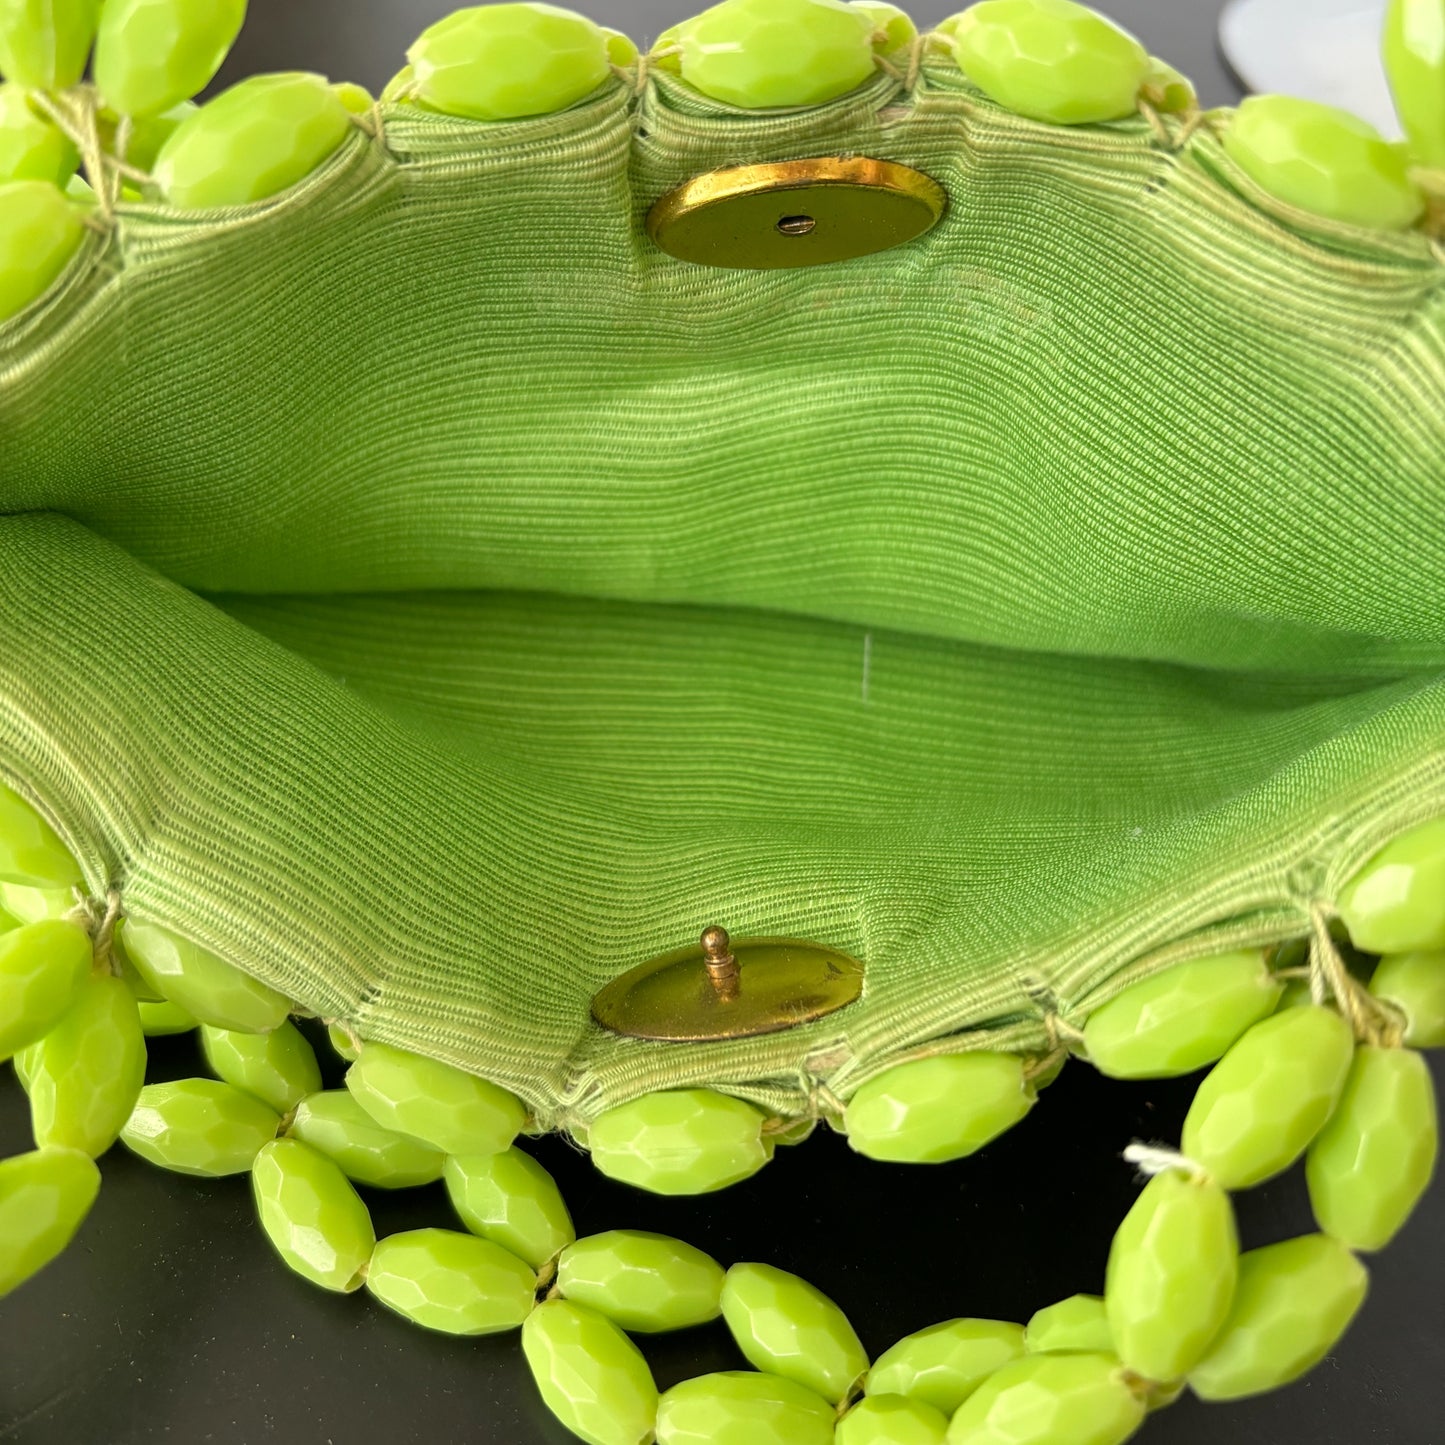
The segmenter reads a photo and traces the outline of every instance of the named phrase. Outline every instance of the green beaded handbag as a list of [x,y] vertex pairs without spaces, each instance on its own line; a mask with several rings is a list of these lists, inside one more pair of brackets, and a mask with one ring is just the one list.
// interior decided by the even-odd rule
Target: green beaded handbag
[[[1073,0],[985,0],[924,36],[893,6],[837,0],[727,0],[638,53],[626,38],[547,4],[483,5],[433,25],[382,98],[305,73],[252,78],[195,108],[243,21],[242,0],[0,0],[0,1047],[29,1091],[36,1149],[0,1164],[0,1293],[60,1252],[97,1195],[96,1158],[117,1140],[161,1166],[204,1177],[251,1172],[260,1221],[285,1263],[325,1289],[360,1289],[429,1329],[471,1335],[516,1328],[544,1401],[592,1445],[1119,1445],[1182,1390],[1225,1401],[1295,1380],[1333,1348],[1366,1294],[1365,1253],[1394,1236],[1433,1172],[1436,1097],[1418,1049],[1445,1039],[1445,0],[1393,0],[1385,52],[1409,141],[1395,145],[1344,113],[1278,96],[1202,112],[1187,81]],[[964,1157],[1022,1119],[1071,1054],[1123,1079],[1207,1073],[1179,1140],[1129,1149],[1148,1182],[1115,1237],[1102,1296],[1062,1300],[1023,1325],[967,1318],[929,1326],[871,1362],[834,1303],[771,1264],[720,1265],[685,1242],[624,1230],[576,1241],[565,1204],[517,1135],[568,1130],[607,1175],[662,1194],[722,1189],[826,1122],[866,1156],[912,1164]],[[1229,1197],[1303,1158],[1320,1233],[1240,1255]],[[630,1336],[721,1317],[751,1366],[659,1391]],[[355,1183],[401,1188],[444,1179],[461,1225],[376,1238]],[[199,1027],[214,1078],[145,1085],[145,1036]],[[323,1020],[352,1069],[331,1092],[291,1014]]]

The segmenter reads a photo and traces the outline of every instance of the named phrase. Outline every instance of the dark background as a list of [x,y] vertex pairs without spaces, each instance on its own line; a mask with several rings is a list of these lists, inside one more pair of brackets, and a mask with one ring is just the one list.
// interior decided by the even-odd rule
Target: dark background
[[[539,1405],[514,1335],[470,1341],[429,1335],[359,1296],[329,1296],[284,1270],[253,1221],[246,1179],[200,1182],[158,1172],[117,1148],[104,1162],[105,1187],[75,1246],[0,1307],[0,1440],[13,1445],[129,1445],[133,1442],[438,1445],[565,1445],[570,1439]],[[1118,1154],[1132,1138],[1175,1140],[1195,1081],[1123,1086],[1073,1062],[1024,1124],[972,1161],[914,1170],[865,1162],[825,1130],[744,1185],[702,1200],[663,1201],[607,1183],[574,1149],[554,1138],[529,1146],[557,1177],[582,1233],[627,1226],[677,1234],[723,1260],[760,1259],[800,1272],[842,1303],[875,1356],[901,1335],[960,1313],[1018,1319],[1069,1293],[1100,1289],[1109,1239],[1138,1188]],[[1372,1260],[1373,1294],[1342,1349],[1299,1385],[1255,1401],[1207,1408],[1188,1397],[1144,1427],[1142,1445],[1437,1445],[1445,1436],[1445,1187],[1440,1180],[1392,1249]],[[451,8],[447,0],[252,0],[250,21],[222,80],[257,70],[308,67],[379,88],[422,27]],[[1225,103],[1239,93],[1214,50],[1218,4],[1204,0],[1110,0],[1111,13],[1196,80],[1205,104]],[[1298,1171],[1237,1198],[1247,1248],[1313,1228]],[[743,1364],[721,1326],[645,1342],[661,1387],[698,1373]],[[441,1186],[390,1196],[368,1191],[379,1233],[452,1221]],[[595,0],[580,7],[644,41],[686,12],[663,0]],[[24,1098],[8,1072],[0,1081],[0,1155],[29,1148]],[[192,1041],[153,1040],[152,1078],[202,1072]],[[935,21],[957,6],[947,3],[913,7],[919,21]]]

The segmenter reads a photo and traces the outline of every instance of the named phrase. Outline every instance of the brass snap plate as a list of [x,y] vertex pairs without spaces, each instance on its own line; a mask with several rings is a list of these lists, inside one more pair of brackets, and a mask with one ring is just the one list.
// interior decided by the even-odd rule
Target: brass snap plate
[[593,998],[592,1013],[596,1021],[613,1032],[640,1039],[677,1042],[699,1042],[741,1038],[781,1031],[821,1018],[859,999],[863,986],[863,966],[837,949],[796,939],[767,937],[731,940],[723,928],[707,928],[698,943],[658,956],[612,981]]
[[756,269],[800,267],[841,261],[891,248],[921,236],[937,222],[947,206],[946,192],[933,178],[900,163],[863,157],[830,156],[732,167],[697,176],[658,199],[647,217],[648,234],[661,249],[682,260],[718,267]]

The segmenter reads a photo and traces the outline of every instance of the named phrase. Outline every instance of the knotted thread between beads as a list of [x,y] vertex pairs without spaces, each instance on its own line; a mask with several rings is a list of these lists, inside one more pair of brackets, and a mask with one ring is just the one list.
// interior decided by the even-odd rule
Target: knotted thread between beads
[[1172,1171],[1182,1173],[1196,1183],[1212,1183],[1212,1175],[1202,1164],[1179,1151],[1164,1145],[1135,1141],[1126,1147],[1122,1156],[1125,1161],[1135,1166],[1141,1176],[1151,1178],[1159,1174]]
[[1309,972],[1311,999],[1317,1006],[1333,1001],[1359,1041],[1378,1047],[1398,1047],[1403,1039],[1403,1029],[1398,1017],[1351,975],[1329,931],[1330,910],[1324,904],[1316,903],[1311,908],[1311,928]]
[[122,916],[122,904],[119,889],[111,887],[103,899],[87,895],[79,888],[74,889],[75,905],[64,916],[64,920],[84,928],[89,935],[92,943],[93,969],[96,973],[119,976],[121,970],[114,948],[115,930]]

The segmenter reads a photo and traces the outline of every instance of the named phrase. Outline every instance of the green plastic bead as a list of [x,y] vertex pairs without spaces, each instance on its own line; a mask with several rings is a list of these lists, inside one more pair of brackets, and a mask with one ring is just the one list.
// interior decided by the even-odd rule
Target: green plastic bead
[[360,1045],[353,1042],[352,1037],[337,1025],[328,1025],[327,1030],[327,1039],[333,1051],[341,1058],[352,1063],[359,1057]]
[[1438,1127],[1433,1082],[1424,1058],[1414,1051],[1366,1046],[1358,1049],[1338,1109],[1309,1150],[1306,1173],[1315,1216],[1322,1230],[1357,1251],[1382,1249],[1403,1226],[1432,1179],[1438,1152]]
[[121,115],[156,116],[199,93],[215,76],[240,31],[246,12],[246,0],[103,0],[92,68],[98,89],[108,105]]
[[600,28],[605,40],[608,60],[612,66],[623,68],[635,65],[639,54],[637,45],[631,38],[622,32],[605,26]]
[[680,73],[686,81],[706,96],[743,109],[818,105],[854,89],[874,74],[873,21],[862,9],[839,0],[725,0],[678,27],[673,38],[681,46]]
[[143,1082],[147,1054],[135,999],[123,981],[113,976],[93,976],[84,983],[73,1005],[38,1045],[30,1065],[30,1092],[32,1128],[36,1144],[72,1147],[96,1158],[114,1143],[131,1114]]
[[192,1031],[198,1027],[197,1021],[188,1013],[177,1005],[166,1001],[137,1000],[137,1006],[143,1032],[147,1037],[169,1036]]
[[1236,1399],[1274,1389],[1297,1379],[1320,1362],[1339,1340],[1363,1303],[1368,1287],[1367,1271],[1341,1243],[1318,1233],[1252,1251],[1241,1256],[1239,1282],[1231,1315],[1207,1358],[1190,1373],[1189,1384],[1197,1396],[1212,1401]]
[[[1226,152],[1255,183],[1276,198],[1324,218],[1370,228],[1396,230],[1411,226],[1424,211],[1424,195],[1407,179],[1408,161],[1403,146],[1385,140],[1370,124],[1348,112],[1316,102],[1285,96],[1252,96],[1240,106],[1223,139]],[[1354,937],[1359,947],[1373,947]]]
[[1105,1303],[1115,1350],[1124,1365],[1146,1379],[1166,1382],[1182,1378],[1204,1355],[1229,1314],[1237,1281],[1239,1252],[1234,1216],[1228,1195],[1215,1183],[1195,1180],[1173,1171],[1158,1174],[1148,1183],[1116,1232],[1107,1266]]
[[353,115],[366,115],[373,109],[375,102],[371,94],[365,87],[353,82],[338,82],[332,84],[332,89],[349,113]]
[[1437,819],[1402,834],[1377,853],[1342,890],[1338,902],[1339,913],[1355,946],[1368,952],[1383,954],[1445,949],[1445,819]]
[[1445,169],[1445,0],[1392,0],[1386,14],[1383,44],[1385,66],[1397,111],[1412,154],[1424,166]]
[[49,919],[16,927],[0,935],[0,1059],[39,1040],[50,1031],[73,1006],[93,967],[92,944],[86,931],[73,923]]
[[1113,1353],[1114,1345],[1104,1299],[1100,1296],[1077,1294],[1036,1312],[1026,1325],[1024,1341],[1028,1353],[1071,1353],[1080,1352]]
[[949,1445],[1120,1445],[1137,1431],[1146,1411],[1143,1402],[1131,1389],[1119,1360],[1110,1354],[1032,1354],[1005,1366],[984,1382],[953,1417],[946,1439]]
[[569,1212],[552,1176],[532,1157],[515,1147],[494,1154],[447,1157],[444,1170],[447,1192],[466,1229],[496,1243],[538,1270],[576,1238]]
[[912,45],[918,34],[914,21],[905,11],[882,0],[855,0],[855,7],[867,17],[873,29],[871,40],[874,48],[878,53],[889,54]]
[[[200,110],[194,102],[185,100],[157,115],[142,117],[132,117],[125,143],[124,161],[142,171],[151,172],[163,146],[181,125]],[[119,117],[107,112],[104,119],[112,148],[118,147],[119,141],[118,129]]]
[[605,1317],[567,1300],[555,1299],[543,1303],[531,1312],[522,1327],[522,1349],[544,1403],[566,1428],[589,1445],[645,1445],[653,1439],[659,1395],[646,1361],[625,1334]]
[[557,1286],[562,1295],[600,1313],[631,1333],[652,1333],[686,1328],[709,1322],[720,1315],[724,1271],[714,1259],[690,1245],[667,1236],[632,1230],[615,1230],[587,1237],[565,1247],[558,1260]]
[[983,0],[947,23],[959,69],[990,98],[1019,114],[1051,123],[1076,124],[1109,121],[1134,114],[1139,92],[1152,67],[1149,55],[1136,39],[1099,14],[1071,0]]
[[896,1395],[871,1395],[860,1402],[838,1423],[834,1439],[837,1445],[943,1445],[949,1421],[943,1413],[920,1401]]
[[1186,1074],[1216,1061],[1247,1029],[1275,1010],[1283,985],[1270,973],[1263,950],[1248,950],[1204,957],[1173,965],[1130,986],[1094,1012],[1085,1024],[1085,1044],[1091,1061],[1102,1073],[1119,1078],[1171,1077]]
[[32,108],[24,91],[13,85],[0,85],[0,183],[18,180],[40,180],[63,188],[79,166],[79,152],[71,141],[57,128]]
[[905,1163],[945,1162],[972,1154],[1018,1122],[1036,1102],[1036,1092],[1026,1078],[1022,1059],[1009,1053],[977,1052],[938,1056],[898,1065],[863,1085],[845,1108],[845,1126],[851,1147],[870,1158]]
[[261,1225],[286,1265],[313,1283],[336,1292],[352,1292],[360,1286],[376,1240],[367,1209],[336,1164],[297,1139],[282,1138],[263,1145],[251,1167],[253,1193]]
[[1254,1185],[1284,1170],[1302,1154],[1334,1111],[1350,1067],[1355,1042],[1347,1023],[1332,1010],[1313,1005],[1291,1009],[1256,1024],[1234,1045],[1200,1085],[1183,1125],[1182,1152],[1205,1168],[1223,1188],[1234,1190]]
[[39,1046],[33,1045],[16,1053],[12,1060],[17,1079],[23,1089],[28,1095],[30,1086],[30,1079],[36,1062],[38,1058]]
[[134,1110],[121,1133],[122,1142],[135,1154],[166,1170],[202,1177],[218,1177],[245,1172],[251,1168],[260,1149],[275,1138],[281,1120],[276,1112],[260,1101],[222,1081],[194,1078],[143,1086]]
[[800,1277],[765,1264],[741,1263],[728,1270],[721,1294],[722,1315],[742,1353],[756,1368],[792,1380],[832,1402],[841,1402],[869,1369],[868,1357],[851,1324],[836,1304]]
[[383,104],[409,102],[415,83],[415,73],[412,66],[407,65],[395,74],[383,88],[380,97]]
[[660,1399],[657,1412],[657,1445],[833,1445],[835,1411],[825,1400],[792,1380],[747,1372],[724,1372],[691,1379],[670,1389]]
[[99,0],[0,0],[0,74],[29,90],[60,90],[76,84],[82,78],[96,28]]
[[[25,180],[0,186],[0,320],[14,313],[46,290],[79,242],[81,226],[78,214],[54,186]],[[0,783],[0,879],[38,889],[67,890],[85,885],[80,867],[53,829],[27,801]]]
[[702,1194],[723,1188],[756,1173],[772,1157],[773,1141],[763,1135],[764,1116],[744,1101],[708,1090],[690,1089],[652,1093],[603,1113],[592,1123],[587,1140],[595,1166],[606,1176],[664,1195]]
[[1141,86],[1140,94],[1142,99],[1162,113],[1182,113],[1194,110],[1198,107],[1197,95],[1193,83],[1174,67],[1157,57],[1151,57],[1148,71]]
[[152,175],[171,205],[186,210],[245,205],[275,196],[300,182],[336,151],[353,131],[352,117],[323,76],[290,72],[249,77],[211,100],[172,134],[158,156]]
[[445,1158],[441,1151],[378,1124],[347,1090],[317,1091],[299,1103],[287,1132],[333,1160],[350,1179],[375,1187],[393,1189],[414,1187],[434,1182],[441,1177]]
[[243,1033],[207,1025],[201,1028],[201,1046],[209,1066],[221,1079],[268,1104],[281,1115],[291,1112],[306,1096],[320,1092],[323,1083],[314,1050],[298,1029],[289,1020],[266,1034]]
[[1417,1048],[1445,1047],[1445,949],[1391,955],[1381,959],[1369,985],[1371,993],[1397,1008],[1403,1016],[1405,1028],[1403,1042]]
[[20,923],[62,918],[76,907],[76,899],[72,889],[40,889],[12,883],[0,883],[0,905]]
[[0,1161],[0,1240],[5,1241],[0,1253],[0,1297],[5,1296],[36,1273],[65,1249],[94,1203],[100,1184],[100,1173],[88,1154],[68,1148],[46,1148]]
[[383,1304],[424,1328],[455,1335],[481,1335],[518,1328],[533,1311],[537,1278],[527,1265],[498,1245],[471,1235],[437,1228],[425,1228],[389,1236],[376,1244],[367,1273],[366,1288]]
[[868,1393],[899,1395],[924,1402],[950,1416],[989,1377],[1003,1366],[1023,1356],[1025,1349],[1025,1329],[1016,1323],[984,1319],[960,1318],[931,1326],[902,1339],[881,1355],[868,1374]]
[[346,1086],[371,1117],[387,1128],[427,1143],[449,1155],[494,1154],[509,1147],[526,1120],[526,1109],[516,1097],[497,1086],[447,1064],[383,1044],[366,1043],[346,1076]]
[[155,925],[126,920],[122,941],[127,956],[145,983],[202,1022],[216,1027],[261,1034],[279,1027],[287,1018],[291,1006],[284,996],[197,945]]
[[610,76],[607,38],[596,24],[577,13],[544,3],[499,3],[461,9],[426,29],[406,54],[414,75],[414,98],[424,106],[444,113],[481,120],[503,120],[560,111],[591,93]]

